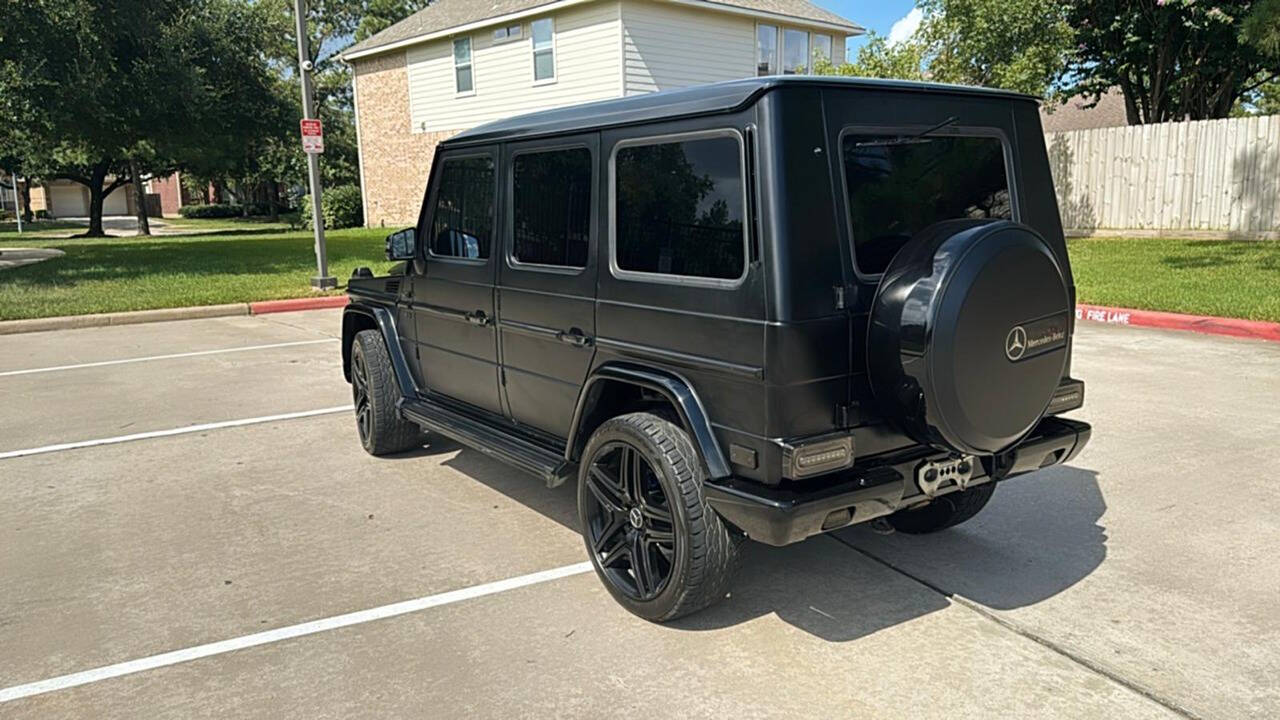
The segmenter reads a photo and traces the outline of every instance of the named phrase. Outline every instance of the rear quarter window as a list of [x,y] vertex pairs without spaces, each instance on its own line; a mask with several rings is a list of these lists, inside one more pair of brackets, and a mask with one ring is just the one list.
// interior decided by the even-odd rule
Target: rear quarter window
[[613,167],[614,198],[613,239],[614,262],[621,277],[641,272],[653,280],[668,276],[674,283],[685,277],[715,284],[734,283],[745,275],[746,261],[745,199],[742,146],[738,136],[729,132],[706,135],[626,142],[616,150]]
[[938,221],[969,218],[1013,218],[1003,142],[995,136],[937,136],[913,138],[890,134],[846,133],[842,138],[842,155],[850,227],[856,265],[861,274],[873,275],[883,273],[893,256],[913,235]]

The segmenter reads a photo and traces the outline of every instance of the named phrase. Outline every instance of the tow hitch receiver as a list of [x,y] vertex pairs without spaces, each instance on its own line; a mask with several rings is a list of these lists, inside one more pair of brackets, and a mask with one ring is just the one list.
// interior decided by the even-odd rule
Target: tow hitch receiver
[[958,458],[949,458],[944,460],[924,461],[916,470],[916,482],[922,492],[927,496],[932,498],[938,494],[938,490],[949,482],[963,490],[968,487],[972,477],[975,462],[973,456],[966,455]]

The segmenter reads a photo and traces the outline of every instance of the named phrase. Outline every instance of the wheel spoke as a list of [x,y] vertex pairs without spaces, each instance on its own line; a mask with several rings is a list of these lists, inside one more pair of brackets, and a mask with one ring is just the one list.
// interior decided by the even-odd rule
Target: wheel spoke
[[621,451],[620,477],[626,496],[636,505],[642,501],[642,492],[638,454],[630,446],[622,446]]
[[598,555],[603,555],[607,554],[606,549],[615,544],[615,541],[619,535],[624,534],[626,523],[625,517],[615,515],[610,520],[596,538],[593,544],[593,550]]
[[625,497],[619,491],[616,484],[603,469],[596,465],[590,468],[587,480],[587,485],[592,494],[606,511],[612,514],[625,513],[626,504]]
[[617,540],[610,545],[608,550],[599,561],[602,568],[609,568],[623,558],[628,556],[631,550],[626,540],[626,536],[625,532],[616,532],[611,536]]
[[673,521],[672,515],[669,508],[647,502],[647,500],[642,499],[641,508],[642,513],[648,520],[669,524]]
[[654,528],[650,528],[645,531],[648,539],[655,544],[661,545],[663,544],[670,545],[674,543],[674,531]]
[[643,534],[637,533],[631,542],[631,559],[632,569],[640,596],[645,599],[655,590],[654,573],[650,563],[650,559]]

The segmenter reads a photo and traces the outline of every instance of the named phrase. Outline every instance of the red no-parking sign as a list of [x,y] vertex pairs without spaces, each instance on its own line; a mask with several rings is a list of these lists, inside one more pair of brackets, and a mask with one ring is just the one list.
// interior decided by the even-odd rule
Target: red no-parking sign
[[318,119],[301,119],[301,136],[303,149],[305,153],[320,154],[324,152],[322,122]]

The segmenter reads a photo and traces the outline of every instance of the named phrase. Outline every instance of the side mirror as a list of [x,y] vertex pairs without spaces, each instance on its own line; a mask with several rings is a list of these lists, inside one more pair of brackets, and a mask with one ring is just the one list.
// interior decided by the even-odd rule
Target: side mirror
[[386,238],[386,256],[388,260],[398,261],[414,259],[416,252],[416,228],[408,228],[393,233]]

